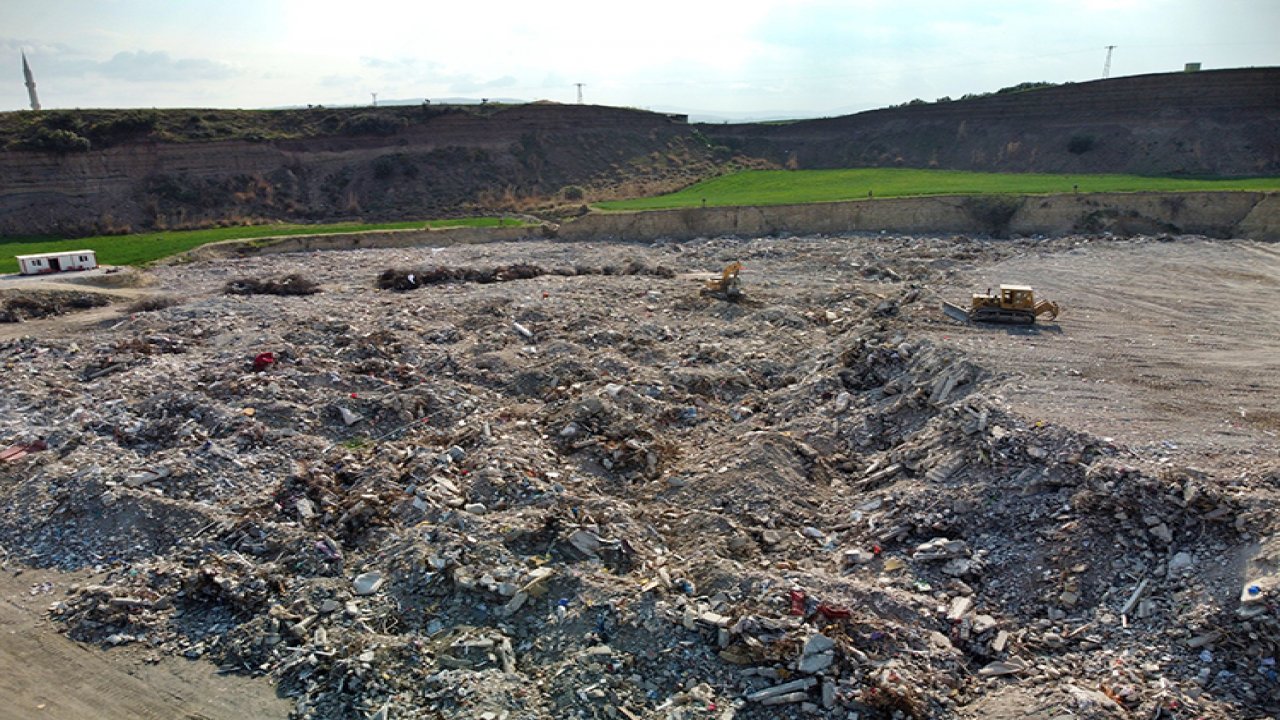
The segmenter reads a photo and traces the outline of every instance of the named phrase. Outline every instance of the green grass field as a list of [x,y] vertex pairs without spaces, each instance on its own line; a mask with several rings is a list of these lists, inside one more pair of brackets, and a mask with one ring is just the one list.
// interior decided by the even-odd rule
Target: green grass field
[[986,173],[942,170],[895,169],[779,170],[746,171],[711,179],[670,194],[654,197],[596,203],[596,207],[605,210],[642,210],[698,207],[704,203],[708,206],[770,205],[865,199],[872,192],[876,198],[910,196],[965,194],[1042,194],[1079,192],[1188,191],[1211,190],[1280,190],[1280,178],[1262,178],[1231,180],[1204,180],[1118,175],[1073,175]]
[[99,236],[75,239],[57,239],[36,237],[0,238],[0,273],[17,273],[16,255],[84,249],[96,250],[99,263],[107,265],[140,265],[203,245],[219,241],[293,235],[315,235],[377,230],[467,227],[490,227],[525,224],[522,220],[490,217],[369,224],[347,223],[317,225],[275,224],[109,236]]

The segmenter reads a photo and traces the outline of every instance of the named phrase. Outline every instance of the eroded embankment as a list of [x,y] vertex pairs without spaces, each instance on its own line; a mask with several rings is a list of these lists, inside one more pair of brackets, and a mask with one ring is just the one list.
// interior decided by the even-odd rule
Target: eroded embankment
[[1280,194],[1256,192],[1199,192],[1191,193],[1117,193],[1032,196],[949,196],[868,200],[793,205],[702,208],[616,213],[593,213],[557,226],[386,231],[232,241],[204,246],[180,257],[201,259],[322,250],[426,246],[438,247],[552,236],[571,241],[685,239],[731,235],[748,236],[860,233],[961,234],[996,236],[1060,236],[1074,233],[1147,234],[1194,234],[1220,238],[1237,237],[1267,241],[1280,240]]
[[1274,193],[1248,192],[1197,192],[1189,193],[1113,193],[1006,196],[993,195],[899,198],[791,205],[685,209],[629,213],[594,213],[560,226],[559,237],[577,240],[604,238],[635,239],[675,238],[679,239],[730,234],[745,236],[824,233],[881,232],[919,234],[956,233],[997,236],[1030,235],[1058,236],[1075,233],[1150,234],[1198,234],[1213,237],[1244,237],[1261,240],[1280,240],[1280,196]]

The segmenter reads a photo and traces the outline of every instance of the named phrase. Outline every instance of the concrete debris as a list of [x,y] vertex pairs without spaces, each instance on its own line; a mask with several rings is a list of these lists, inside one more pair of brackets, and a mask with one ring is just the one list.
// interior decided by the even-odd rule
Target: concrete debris
[[1121,615],[1127,615],[1133,611],[1139,600],[1149,584],[1149,579],[1143,579],[1135,588],[1120,610]]
[[1094,710],[1101,711],[1109,715],[1122,716],[1125,709],[1116,699],[1106,692],[1081,687],[1067,683],[1066,688],[1075,708],[1082,710]]
[[751,702],[761,702],[771,698],[787,695],[806,690],[818,684],[818,680],[814,678],[803,678],[753,692],[747,695],[746,699]]
[[358,575],[353,581],[353,590],[355,594],[361,596],[374,594],[380,589],[385,581],[385,577],[380,572],[368,572]]
[[[970,344],[1042,343],[1059,338],[939,324],[929,290],[978,264],[1066,251],[1103,239],[985,240],[883,236],[726,238],[652,244],[529,242],[269,256],[155,269],[161,285],[189,288],[187,303],[130,317],[90,335],[0,341],[0,553],[7,566],[73,570],[93,578],[50,600],[49,619],[75,640],[214,662],[226,671],[268,676],[294,704],[292,718],[496,719],[970,720],[975,704],[1015,687],[1030,707],[1122,707],[1127,717],[1224,719],[1273,715],[1280,630],[1273,470],[1252,467],[1261,455],[1230,455],[1233,473],[1189,469],[1168,446],[1133,447],[1021,413],[1008,400],[1024,376],[978,362]],[[644,269],[721,267],[740,256],[760,281],[749,302],[727,304],[702,297],[683,277]],[[311,296],[224,295],[227,277],[313,277],[326,291]],[[538,263],[541,273],[502,264],[510,255]],[[248,360],[270,348],[274,361],[255,372]],[[517,268],[473,277],[462,268]]]
[[845,565],[864,565],[873,561],[876,557],[875,553],[871,551],[862,549],[853,549],[845,552],[844,557]]
[[1024,662],[1020,660],[1011,658],[1005,661],[994,661],[979,669],[978,674],[985,677],[990,677],[1014,674],[1024,672],[1028,670],[1028,665]]
[[1169,560],[1167,568],[1167,574],[1171,577],[1177,576],[1192,570],[1196,564],[1195,558],[1190,553],[1184,552],[1178,552]]
[[960,622],[973,606],[973,601],[972,597],[966,596],[958,596],[952,600],[946,614],[947,620],[953,623]]
[[1008,644],[1010,637],[1009,631],[1000,630],[992,640],[990,646],[992,652],[997,654],[1004,652]]
[[835,661],[834,641],[820,634],[814,634],[806,640],[796,666],[797,671],[806,674],[817,674],[832,666]]
[[125,486],[135,488],[140,487],[148,483],[163,479],[172,475],[172,471],[165,467],[143,469],[135,472],[125,479]]
[[917,546],[912,554],[913,559],[925,561],[940,560],[963,557],[969,554],[969,548],[966,542],[962,540],[950,540],[946,538],[938,537]]
[[1149,529],[1150,533],[1165,544],[1169,544],[1173,542],[1173,534],[1169,527],[1164,523],[1160,523]]

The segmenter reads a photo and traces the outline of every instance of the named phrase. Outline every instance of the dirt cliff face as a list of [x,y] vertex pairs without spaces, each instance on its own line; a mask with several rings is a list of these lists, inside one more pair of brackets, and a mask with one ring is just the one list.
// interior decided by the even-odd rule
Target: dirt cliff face
[[[1022,172],[1116,172],[1161,175],[1251,176],[1280,174],[1280,68],[1149,75],[1061,86],[960,101],[916,105],[782,125],[688,125],[682,118],[630,109],[538,103],[504,108],[362,108],[277,111],[102,111],[0,114],[0,168],[0,235],[134,231],[271,220],[311,222],[358,218],[372,221],[541,208],[545,206],[669,191],[732,167],[772,165],[805,168],[889,166]],[[31,134],[38,121],[44,134]]]
[[148,138],[81,152],[9,150],[0,153],[7,180],[0,186],[0,234],[72,233],[174,228],[253,220],[323,221],[341,218],[394,219],[440,216],[487,210],[516,210],[548,198],[575,199],[571,186],[586,183],[602,194],[617,186],[639,191],[672,189],[707,174],[712,166],[706,142],[693,139],[689,126],[679,118],[628,109],[533,104],[490,113],[451,112],[365,134],[339,134],[291,139],[166,142]]
[[780,125],[726,125],[701,128],[714,143],[800,168],[891,166],[1018,172],[1092,172],[1205,176],[1254,176],[1280,174],[1280,69],[1267,68],[1135,76],[956,101],[898,107],[848,116]]

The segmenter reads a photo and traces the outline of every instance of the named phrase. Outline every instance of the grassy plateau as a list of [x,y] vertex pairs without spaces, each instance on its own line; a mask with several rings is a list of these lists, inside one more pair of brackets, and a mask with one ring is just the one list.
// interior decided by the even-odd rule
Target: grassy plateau
[[280,236],[330,234],[361,231],[465,227],[497,227],[503,225],[525,224],[524,220],[492,217],[365,224],[352,222],[322,225],[277,224],[250,226],[238,226],[196,230],[168,231],[126,235],[100,236],[72,239],[59,239],[39,237],[0,238],[0,273],[17,273],[16,255],[87,249],[96,251],[99,263],[106,265],[139,265],[214,242]]
[[994,173],[890,168],[885,169],[781,170],[750,170],[714,178],[662,196],[595,203],[596,208],[607,210],[645,210],[713,206],[773,205],[909,196],[985,194],[1042,194],[1080,192],[1194,191],[1217,190],[1243,191],[1280,190],[1280,178],[1258,178],[1231,180],[1208,180],[1120,175],[1073,175]]

